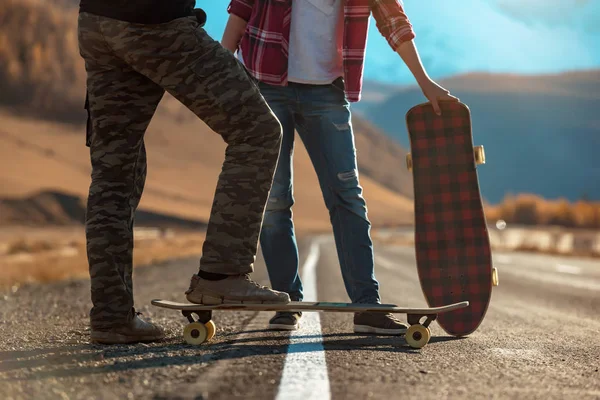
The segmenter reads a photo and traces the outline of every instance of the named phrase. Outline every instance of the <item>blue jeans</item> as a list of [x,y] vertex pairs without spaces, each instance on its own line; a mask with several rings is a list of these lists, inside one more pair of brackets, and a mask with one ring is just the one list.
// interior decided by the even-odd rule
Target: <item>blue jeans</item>
[[343,81],[339,79],[330,85],[308,85],[291,83],[285,87],[258,83],[262,94],[282,125],[283,133],[281,152],[265,214],[260,237],[260,243],[273,289],[287,292],[292,300],[299,301],[303,299],[301,280],[298,273],[299,265],[298,251],[291,209],[294,203],[293,192],[293,165],[294,129],[296,129],[305,146],[315,169],[326,206],[329,212],[345,288],[352,302],[359,303],[380,303],[379,285],[374,275],[374,263],[373,246],[370,235],[371,224],[367,217],[367,208],[359,181],[355,146],[349,105],[343,93]]

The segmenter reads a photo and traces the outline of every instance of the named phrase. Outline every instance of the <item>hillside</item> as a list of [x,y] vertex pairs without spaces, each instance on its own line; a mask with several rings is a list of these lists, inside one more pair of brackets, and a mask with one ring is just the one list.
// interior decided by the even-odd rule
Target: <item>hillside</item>
[[53,5],[52,1],[32,0],[0,0],[0,67],[0,106],[7,107],[29,117],[39,117],[73,121],[79,121],[83,116],[85,73],[84,64],[78,52],[77,34],[76,30],[77,18],[76,8]]
[[[148,181],[141,204],[143,210],[167,217],[178,217],[195,221],[204,221],[208,217],[217,177],[220,170],[225,145],[219,137],[184,109],[178,118],[176,111],[179,106],[166,100],[162,113],[152,121],[147,136],[149,164]],[[84,127],[71,124],[23,119],[0,111],[0,197],[26,198],[42,191],[47,191],[84,198],[89,184],[89,171],[88,148],[84,146]],[[297,201],[295,212],[300,227],[320,229],[327,227],[329,222],[312,167],[302,145],[298,146],[296,152],[295,196]],[[376,223],[410,222],[411,201],[365,175],[362,179],[366,197],[370,204],[370,215]],[[5,210],[0,218],[0,223],[8,223],[4,219],[7,214]],[[34,215],[29,212],[24,214],[30,219]]]
[[[565,198],[574,202],[583,197],[593,200],[600,200],[600,162],[597,157],[597,150],[600,146],[600,117],[597,111],[600,107],[600,70],[533,77],[509,75],[472,74],[454,77],[439,82],[471,108],[474,142],[485,146],[487,163],[479,169],[482,192],[488,202],[497,203],[511,193],[531,193],[550,199]],[[362,115],[404,146],[409,145],[404,118],[406,111],[414,105],[425,101],[421,91],[416,87],[388,89],[388,94],[379,85],[369,89],[367,82],[367,91],[378,93],[385,100],[374,101],[364,105],[360,111]],[[369,98],[377,99],[371,92]]]
[[[89,157],[84,135],[85,114],[83,109],[85,74],[83,63],[78,53],[76,33],[77,14],[74,1],[0,0],[0,119],[0,224],[66,224],[81,221],[82,209],[89,183]],[[225,146],[222,139],[170,96],[166,94],[148,130],[146,143],[149,155],[148,181],[141,204],[140,220],[165,223],[184,222],[194,224],[200,223],[208,217],[217,177],[221,167]],[[369,206],[370,218],[378,225],[410,222],[412,209],[410,176],[404,167],[404,149],[366,122],[355,116],[356,139],[362,183]],[[329,227],[329,220],[309,158],[298,139],[295,164],[295,215],[299,228],[324,229]]]

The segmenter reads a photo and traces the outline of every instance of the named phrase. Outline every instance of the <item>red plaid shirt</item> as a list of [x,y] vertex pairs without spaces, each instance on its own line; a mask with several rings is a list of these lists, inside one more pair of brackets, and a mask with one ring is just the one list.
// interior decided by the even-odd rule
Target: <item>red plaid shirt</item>
[[[227,10],[248,22],[246,30],[240,44],[245,65],[253,76],[266,83],[276,85],[287,85],[288,60],[288,48],[290,32],[292,0],[232,0]],[[344,13],[343,65],[347,99],[352,102],[360,101],[365,54],[370,13],[373,13],[378,29],[395,52],[401,43],[414,39],[415,34],[399,0],[345,0]]]

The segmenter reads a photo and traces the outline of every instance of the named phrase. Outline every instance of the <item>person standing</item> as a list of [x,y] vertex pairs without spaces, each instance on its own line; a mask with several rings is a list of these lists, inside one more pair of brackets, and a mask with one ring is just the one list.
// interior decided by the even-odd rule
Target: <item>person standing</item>
[[134,215],[144,188],[147,164],[144,134],[166,90],[223,138],[227,145],[223,167],[217,184],[198,273],[193,275],[186,296],[189,302],[205,304],[228,302],[255,302],[288,303],[289,295],[259,285],[250,279],[257,250],[259,233],[281,143],[281,125],[243,68],[233,55],[207,34],[195,17],[193,0],[81,0],[78,27],[79,48],[87,73],[88,144],[92,168],[86,215],[86,237],[93,306],[90,311],[91,341],[109,344],[159,340],[165,336],[161,328],[140,318],[134,307],[132,268]]
[[[415,34],[400,2],[396,0],[232,0],[228,7],[229,17],[221,43],[241,60],[250,74],[255,78],[263,96],[283,126],[282,148],[261,232],[260,243],[273,288],[288,293],[293,301],[303,300],[302,283],[298,273],[298,251],[292,215],[293,197],[293,164],[294,130],[298,132],[313,163],[325,203],[328,208],[345,288],[353,303],[380,303],[379,285],[374,272],[374,257],[367,208],[360,184],[350,107],[350,103],[360,100],[369,17],[373,14],[379,30],[414,75],[424,94],[431,102],[436,112],[440,112],[439,101],[457,99],[428,77],[422,65],[414,42]],[[354,332],[399,335],[406,332],[407,326],[389,313],[355,313]],[[271,329],[298,330],[301,312],[277,312],[268,325]]]

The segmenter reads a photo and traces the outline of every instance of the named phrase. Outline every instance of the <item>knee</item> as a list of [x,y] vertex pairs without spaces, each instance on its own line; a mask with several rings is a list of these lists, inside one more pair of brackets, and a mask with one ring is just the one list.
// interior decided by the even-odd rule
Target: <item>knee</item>
[[282,141],[282,126],[277,118],[269,110],[269,114],[260,116],[249,125],[242,136],[236,137],[235,142],[230,141],[229,144],[236,144],[238,151],[242,151],[248,154],[253,154],[257,162],[263,163],[274,169],[278,159]]
[[349,171],[343,171],[338,173],[331,179],[331,183],[329,189],[325,194],[325,203],[330,212],[337,207],[342,207],[362,217],[366,218],[366,202],[363,196],[363,190],[359,183],[358,170],[354,169]]
[[282,194],[276,195],[271,194],[268,199],[265,211],[263,225],[263,229],[267,230],[267,229],[285,226],[287,226],[286,221],[291,221],[291,209],[294,203],[294,199],[290,191]]
[[125,184],[129,182],[133,179],[134,173],[132,166],[126,163],[115,163],[95,163],[92,167],[91,177],[93,183],[112,183],[116,184],[121,183]]
[[289,190],[288,192],[277,194],[271,193],[267,201],[267,204],[265,210],[266,212],[271,213],[281,211],[287,211],[291,209],[294,203],[294,199],[292,194]]
[[111,182],[115,184],[129,184],[141,176],[145,178],[146,172],[146,157],[139,157],[139,151],[135,149],[119,152],[110,152],[110,150],[102,149],[92,149],[91,162],[92,166],[91,177],[93,182]]
[[269,117],[263,122],[264,128],[265,145],[271,149],[276,150],[278,154],[279,152],[282,140],[283,132],[282,126],[280,122],[273,112],[270,111]]

